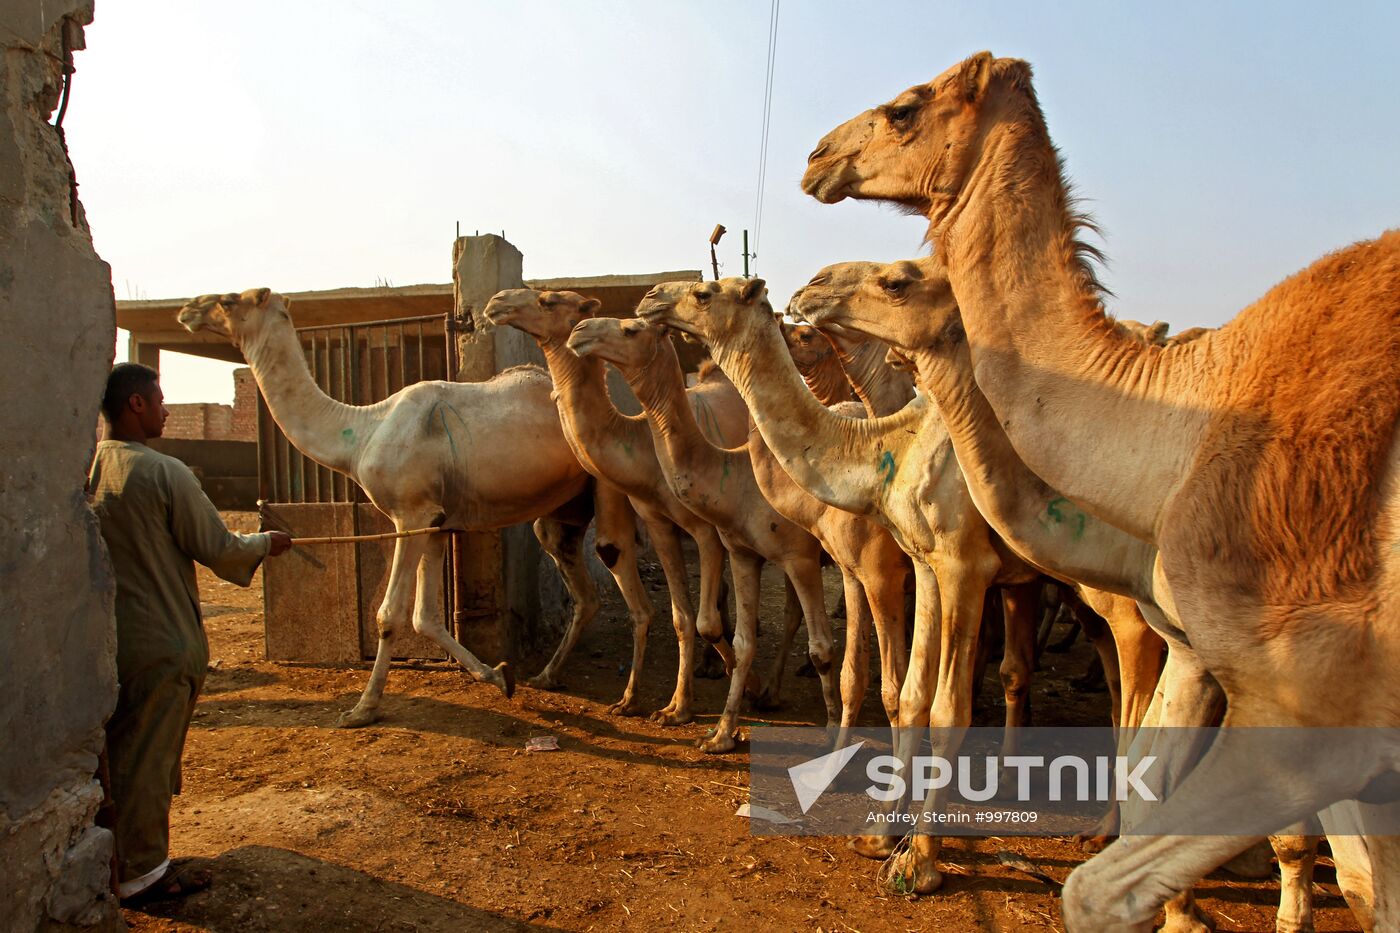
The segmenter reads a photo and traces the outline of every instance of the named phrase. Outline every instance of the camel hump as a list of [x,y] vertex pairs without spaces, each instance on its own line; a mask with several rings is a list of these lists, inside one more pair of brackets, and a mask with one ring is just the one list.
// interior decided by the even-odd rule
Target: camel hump
[[[1217,542],[1224,558],[1275,569],[1265,587],[1273,601],[1332,599],[1368,579],[1377,570],[1377,517],[1387,507],[1384,501],[1390,453],[1400,413],[1400,231],[1341,249],[1287,279],[1213,335],[1211,352],[1234,374],[1214,406],[1223,414],[1220,430],[1228,431],[1233,456],[1217,456],[1204,465],[1196,480],[1210,484],[1205,499],[1228,514],[1243,502],[1256,527],[1248,553],[1223,554],[1237,547],[1238,536]],[[1196,531],[1209,527],[1210,516],[1200,515]]]

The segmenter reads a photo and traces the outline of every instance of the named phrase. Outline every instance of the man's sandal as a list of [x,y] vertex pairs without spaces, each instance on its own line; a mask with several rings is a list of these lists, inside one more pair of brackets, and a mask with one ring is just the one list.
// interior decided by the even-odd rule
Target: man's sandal
[[148,904],[181,898],[207,889],[211,886],[213,879],[212,872],[207,868],[197,866],[186,860],[178,860],[172,862],[160,879],[135,894],[121,899],[120,903],[123,908],[139,908]]

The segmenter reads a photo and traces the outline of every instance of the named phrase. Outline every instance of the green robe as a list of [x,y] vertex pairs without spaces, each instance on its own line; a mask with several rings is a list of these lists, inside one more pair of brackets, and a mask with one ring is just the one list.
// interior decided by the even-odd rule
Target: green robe
[[246,587],[270,546],[268,534],[239,535],[229,531],[187,466],[142,444],[107,440],[99,443],[87,485],[116,576],[117,665],[120,690],[117,707],[107,725],[109,769],[116,812],[115,831],[120,879],[126,881],[153,871],[168,857],[169,810],[172,795],[180,791],[180,759],[195,701],[202,686],[209,661],[193,562],[198,561],[227,581]]

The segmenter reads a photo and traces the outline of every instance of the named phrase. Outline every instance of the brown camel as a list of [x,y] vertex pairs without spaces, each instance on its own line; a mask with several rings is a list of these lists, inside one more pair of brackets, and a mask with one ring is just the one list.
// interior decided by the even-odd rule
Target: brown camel
[[[1156,549],[1077,510],[1025,467],[975,382],[972,364],[945,270],[934,256],[919,260],[887,264],[848,262],[825,267],[792,300],[793,310],[822,327],[833,327],[846,334],[861,333],[885,342],[919,374],[920,384],[940,407],[976,504],[1005,541],[1029,561],[1067,579],[1087,579],[1125,594],[1106,603],[1109,594],[1079,584],[1074,588],[1101,612],[1136,612],[1135,598],[1162,615],[1149,584]],[[1316,842],[1305,837],[1277,836],[1273,841],[1285,882],[1279,917],[1280,930],[1303,930],[1311,925],[1311,861]],[[1154,725],[1208,725],[1210,712],[1221,707],[1219,688],[1213,682],[1198,696],[1189,696],[1190,679],[1179,692],[1167,687],[1164,695],[1172,707],[1171,715],[1157,717]],[[1176,930],[1203,926],[1189,896],[1168,904],[1169,926]],[[1148,650],[1134,653],[1144,667],[1138,677],[1155,677],[1163,642],[1144,631]],[[1145,341],[1166,344],[1166,325],[1145,326],[1126,321],[1118,324]],[[1140,725],[1146,710],[1124,711],[1125,725]],[[1174,642],[1172,658],[1192,657],[1188,646]],[[1174,340],[1186,342],[1200,335],[1185,332]],[[1186,709],[1187,719],[1175,715],[1176,709]],[[1041,503],[1056,504],[1053,510],[1042,510]]]
[[[574,603],[568,633],[549,665],[557,670],[565,650],[596,613],[600,602],[580,552],[589,509],[573,501],[587,494],[592,481],[569,450],[560,427],[548,376],[537,367],[516,367],[484,383],[421,382],[368,407],[347,405],[325,396],[312,378],[283,297],[266,288],[197,298],[180,309],[179,322],[192,332],[204,330],[226,337],[243,352],[273,416],[292,444],[315,461],[355,480],[401,532],[435,525],[452,530],[485,530],[534,519],[535,535],[559,567]],[[422,535],[397,539],[385,594],[377,614],[380,639],[371,676],[356,706],[341,717],[340,726],[355,727],[375,722],[390,664],[389,640],[408,623],[413,604],[413,628],[436,642],[479,681],[493,683],[510,697],[515,683],[506,661],[492,669],[451,638],[434,607],[440,606],[445,535]],[[624,495],[597,488],[597,547],[620,555],[611,568],[635,618],[651,609],[637,572],[635,519]],[[489,456],[500,450],[512,450],[513,467],[504,470]]]
[[834,642],[823,600],[821,577],[821,545],[813,535],[774,509],[761,492],[747,449],[715,447],[700,430],[685,399],[683,376],[669,337],[640,321],[593,317],[577,324],[567,345],[581,357],[595,356],[616,365],[645,409],[657,454],[673,492],[686,506],[716,527],[729,555],[736,600],[734,648],[735,661],[725,708],[713,735],[698,743],[708,753],[733,751],[741,700],[751,671],[756,637],[760,574],[763,562],[777,563],[795,589],[807,627],[809,653],[820,678],[830,726],[838,725],[840,714],[834,663]]
[[[1391,726],[1400,718],[1400,690],[1389,676],[1400,652],[1396,566],[1400,559],[1400,451],[1394,441],[1400,386],[1392,376],[1400,348],[1400,231],[1335,252],[1280,284],[1224,327],[1183,345],[1161,349],[1115,333],[1105,317],[1096,281],[1075,234],[1084,224],[1075,212],[1024,62],[980,54],[831,131],[812,154],[803,188],[827,203],[850,197],[891,201],[924,213],[961,308],[977,383],[1029,468],[1088,512],[1158,546],[1153,588],[1227,698],[1226,726]],[[1297,772],[1246,747],[1250,729],[1227,730],[1161,810],[1162,825],[1222,812],[1243,799],[1271,808],[1284,823],[1354,796],[1400,763],[1400,744],[1379,739],[1299,786]],[[1123,837],[1072,874],[1063,898],[1067,929],[1145,930],[1161,903],[1254,841],[1247,837]],[[1376,872],[1376,926],[1400,928],[1392,885],[1381,884],[1400,867],[1394,838],[1367,839]]]
[[[514,326],[534,338],[543,352],[553,380],[564,435],[585,471],[625,493],[647,530],[667,580],[679,655],[676,686],[670,703],[650,718],[669,726],[692,721],[692,665],[696,630],[728,656],[726,666],[732,665],[732,653],[723,634],[722,613],[724,548],[714,527],[686,508],[666,485],[645,418],[620,414],[609,398],[602,361],[577,357],[565,344],[575,324],[595,313],[601,303],[574,293],[520,288],[498,292],[487,304],[483,315],[494,324]],[[743,401],[725,380],[717,392],[713,382],[687,391],[698,420],[715,432],[715,440],[734,447],[746,438],[748,416]],[[691,604],[685,558],[679,537],[682,531],[696,541],[700,567],[700,606],[698,615]],[[633,679],[640,676],[647,633],[644,626],[634,639]],[[629,691],[611,711],[630,715],[640,713],[639,699]]]

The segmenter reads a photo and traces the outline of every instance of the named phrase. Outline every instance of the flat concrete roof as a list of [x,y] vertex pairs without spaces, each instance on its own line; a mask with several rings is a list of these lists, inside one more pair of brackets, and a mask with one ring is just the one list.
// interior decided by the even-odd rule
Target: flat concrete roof
[[[352,288],[282,293],[290,300],[291,315],[298,327],[358,323],[448,314],[453,311],[453,285],[449,283],[388,287]],[[202,357],[240,363],[243,355],[225,340],[213,334],[191,334],[178,324],[176,313],[192,297],[116,302],[116,324],[131,333],[133,343]],[[526,286],[542,290],[574,291],[602,301],[604,316],[630,317],[640,299],[656,284],[673,281],[703,281],[703,275],[698,269],[641,274],[581,276],[526,280]]]

